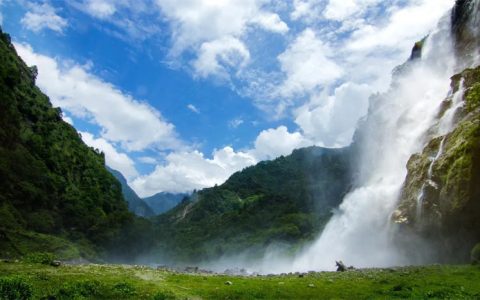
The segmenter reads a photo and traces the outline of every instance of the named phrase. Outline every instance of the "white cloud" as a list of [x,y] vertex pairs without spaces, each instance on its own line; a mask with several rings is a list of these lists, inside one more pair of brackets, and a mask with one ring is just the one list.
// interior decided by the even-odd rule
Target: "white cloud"
[[370,87],[366,85],[359,85],[352,83],[346,83],[336,89],[334,95],[320,101],[321,105],[312,108],[307,105],[298,109],[295,122],[301,127],[306,137],[314,140],[316,144],[327,147],[341,147],[348,146],[351,142],[358,120],[362,117],[366,115],[368,108],[368,101],[372,91]]
[[172,26],[174,41],[174,52],[178,53],[190,47],[199,45],[205,42],[209,42],[229,36],[232,36],[237,38],[243,35],[249,24],[255,24],[260,25],[263,29],[274,32],[285,32],[288,27],[276,14],[266,11],[262,6],[268,1],[248,0],[221,0],[217,1],[209,0],[188,0],[184,1],[170,0],[157,0],[157,3],[166,17],[172,22]]
[[38,32],[44,29],[49,29],[61,33],[63,32],[64,28],[68,26],[68,22],[57,14],[54,8],[47,3],[37,4],[32,3],[28,5],[30,9],[21,20],[22,25],[28,29],[33,31]]
[[316,19],[318,19],[321,11],[322,0],[293,0],[293,9],[290,15],[290,18],[295,21],[302,21],[308,23]]
[[287,77],[284,83],[279,88],[279,93],[285,97],[291,97],[297,95],[302,95],[316,90],[332,83],[343,75],[343,71],[341,67],[334,62],[331,58],[333,54],[329,46],[322,42],[311,29],[305,29],[293,42],[278,58],[281,64],[281,68]]
[[287,24],[281,20],[281,19],[278,14],[265,12],[265,13],[258,14],[257,16],[253,17],[251,22],[254,24],[257,24],[263,28],[270,31],[275,32],[282,34],[288,33],[289,29],[289,28]]
[[242,69],[248,62],[250,57],[250,53],[244,44],[239,40],[230,36],[227,36],[210,42],[206,42],[201,45],[198,55],[198,57],[193,63],[196,74],[201,77],[207,77],[210,75],[215,75],[219,77],[226,78],[230,77],[227,71],[227,68],[231,68]]
[[229,122],[229,126],[232,128],[237,128],[244,123],[244,120],[240,118],[236,118],[234,119]]
[[104,153],[105,157],[106,163],[109,167],[118,171],[128,179],[131,179],[139,175],[138,174],[134,162],[127,154],[118,152],[116,148],[109,142],[102,138],[96,138],[91,134],[87,132],[80,132],[82,139],[88,146],[98,149]]
[[173,125],[165,121],[157,110],[145,103],[141,102],[122,92],[111,84],[90,73],[87,67],[75,64],[68,65],[64,61],[35,53],[29,45],[14,44],[21,57],[30,65],[37,65],[39,72],[37,79],[37,84],[51,99],[53,103],[77,117],[98,125],[102,128],[101,137],[109,141],[121,143],[122,147],[130,151],[139,151],[151,147],[155,147],[163,149],[174,149],[180,146]]
[[371,6],[377,5],[384,0],[329,0],[329,1],[323,13],[324,17],[331,20],[340,21],[345,21],[355,15],[363,15],[367,9]]
[[167,156],[165,164],[157,166],[155,170],[150,174],[146,176],[142,176],[133,181],[132,186],[141,197],[149,196],[161,191],[176,192],[185,192],[212,186],[216,184],[221,184],[233,173],[257,162],[253,157],[246,153],[240,152],[236,152],[230,147],[226,147],[222,149],[214,151],[212,160],[205,158],[203,154],[197,151],[172,153]]
[[110,1],[102,0],[88,0],[85,4],[85,8],[88,13],[93,16],[102,19],[104,19],[113,15],[116,11],[116,9],[115,4]]
[[412,4],[403,8],[393,10],[390,16],[385,24],[366,24],[354,32],[351,39],[347,44],[347,49],[350,51],[372,52],[379,48],[385,50],[391,49],[396,50],[403,49],[409,51],[414,41],[435,27],[439,20],[453,4],[453,0],[419,0],[411,2]]
[[275,13],[268,10],[269,0],[188,0],[184,1],[168,0],[156,0],[158,6],[165,17],[170,21],[173,43],[170,54],[174,61],[181,59],[184,53],[193,54],[194,58],[191,62],[195,76],[206,77],[212,75],[228,81],[233,73],[234,75],[247,65],[250,59],[250,52],[245,42],[250,30],[260,28],[267,32],[283,34],[289,31],[288,25]]
[[73,126],[74,124],[73,120],[66,114],[64,113],[66,112],[62,112],[62,117],[63,121],[64,121],[69,124]]
[[188,104],[187,107],[188,109],[195,113],[199,114],[200,112],[198,108],[194,105],[192,104]]
[[282,155],[288,155],[295,149],[312,145],[312,143],[308,140],[299,132],[290,133],[285,126],[281,126],[275,129],[270,129],[262,131],[256,139],[255,144],[255,148],[251,151],[258,160],[273,159]]

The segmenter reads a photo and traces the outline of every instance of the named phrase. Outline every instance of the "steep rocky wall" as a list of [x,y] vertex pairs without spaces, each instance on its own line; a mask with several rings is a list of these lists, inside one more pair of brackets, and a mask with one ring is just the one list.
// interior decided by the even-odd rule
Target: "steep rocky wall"
[[[470,251],[476,242],[480,242],[480,67],[473,69],[468,69],[452,77],[452,94],[459,92],[463,105],[456,110],[453,119],[453,130],[445,135],[432,138],[421,153],[413,155],[408,162],[408,174],[404,184],[398,207],[392,216],[393,222],[399,225],[399,243],[411,242],[404,236],[416,236],[432,246],[429,253],[431,261],[441,261],[452,262],[468,260]],[[439,112],[438,119],[440,120],[453,102],[453,97],[449,96],[444,102]]]

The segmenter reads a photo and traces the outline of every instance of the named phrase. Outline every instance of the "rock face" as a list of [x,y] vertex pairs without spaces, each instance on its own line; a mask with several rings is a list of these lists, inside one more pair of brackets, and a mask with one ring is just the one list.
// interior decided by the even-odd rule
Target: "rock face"
[[454,112],[450,109],[452,130],[445,135],[437,136],[431,139],[421,153],[413,155],[408,162],[408,174],[404,184],[398,208],[393,214],[393,221],[401,226],[400,232],[406,232],[413,233],[432,245],[434,250],[431,260],[450,261],[468,261],[469,252],[476,243],[480,240],[480,86],[480,67],[473,69],[468,69],[452,77],[452,95],[445,100],[440,110],[438,117],[439,121],[446,118],[445,114],[449,112],[448,108],[452,108],[456,100],[460,103]]
[[457,58],[460,58],[460,64],[465,65],[471,65],[474,60],[477,59],[480,54],[480,33],[478,29],[480,26],[480,1],[476,0],[457,0],[452,12],[452,33],[454,41],[456,54]]

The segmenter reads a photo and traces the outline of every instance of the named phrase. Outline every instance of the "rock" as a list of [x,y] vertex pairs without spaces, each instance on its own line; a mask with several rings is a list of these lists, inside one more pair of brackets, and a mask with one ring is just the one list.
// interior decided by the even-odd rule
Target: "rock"
[[343,262],[341,261],[336,261],[337,272],[343,272],[347,270],[347,268]]
[[232,285],[234,284],[230,281],[226,281],[225,284],[226,285]]
[[62,262],[57,260],[52,260],[54,261],[51,261],[50,265],[54,267],[58,267],[62,265]]
[[186,267],[185,270],[186,273],[198,273],[199,268],[197,267]]
[[314,288],[315,286],[315,285],[311,283],[309,284],[308,285],[309,288]]

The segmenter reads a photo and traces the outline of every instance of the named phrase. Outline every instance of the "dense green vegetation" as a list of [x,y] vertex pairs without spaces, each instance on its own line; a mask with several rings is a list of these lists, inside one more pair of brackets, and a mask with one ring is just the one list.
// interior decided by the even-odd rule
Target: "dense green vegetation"
[[103,154],[85,145],[74,128],[62,120],[60,108],[53,108],[48,98],[35,86],[36,68],[28,68],[17,55],[10,41],[10,37],[0,31],[0,115],[0,255],[8,257],[22,256],[30,252],[38,250],[56,252],[67,258],[79,255],[92,258],[121,244],[125,252],[141,245],[135,240],[127,240],[138,234],[132,234],[138,229],[143,230],[149,226],[141,220],[136,220],[128,210],[127,205],[123,198],[120,184],[105,168],[105,160]]
[[203,274],[184,274],[138,266],[86,265],[52,267],[47,265],[28,263],[10,263],[0,262],[0,289],[3,293],[0,299],[185,299],[478,299],[480,295],[480,268],[476,266],[438,266],[356,270],[345,272],[333,272],[311,273],[300,276],[296,274],[272,276],[253,276],[249,277]]
[[144,217],[150,217],[155,215],[155,214],[151,207],[135,193],[132,188],[128,185],[127,181],[123,175],[118,171],[107,167],[107,170],[120,182],[124,199],[128,202],[128,206],[129,210],[139,216]]
[[233,175],[222,185],[196,192],[172,210],[156,219],[157,235],[161,243],[156,248],[156,253],[162,257],[177,261],[194,262],[201,260],[215,259],[221,256],[247,251],[254,255],[261,255],[263,250],[272,244],[283,244],[287,246],[298,246],[316,236],[330,216],[332,209],[337,207],[349,189],[351,181],[350,168],[350,149],[326,149],[315,147],[294,150],[291,155],[271,161],[262,162]]

